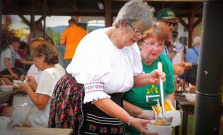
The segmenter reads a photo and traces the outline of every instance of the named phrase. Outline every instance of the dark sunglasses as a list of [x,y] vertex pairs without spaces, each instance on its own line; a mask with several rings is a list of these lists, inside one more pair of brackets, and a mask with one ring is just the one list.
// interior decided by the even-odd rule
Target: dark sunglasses
[[169,26],[173,25],[172,26],[174,27],[178,24],[176,23],[168,22],[164,22]]

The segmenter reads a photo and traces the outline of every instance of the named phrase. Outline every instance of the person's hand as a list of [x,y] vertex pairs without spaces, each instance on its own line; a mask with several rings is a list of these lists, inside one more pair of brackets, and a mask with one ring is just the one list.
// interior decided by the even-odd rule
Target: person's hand
[[19,91],[26,92],[29,90],[31,90],[31,88],[29,84],[27,83],[22,82],[18,83],[19,87]]
[[177,75],[180,75],[184,73],[184,66],[178,65],[173,65],[173,73]]
[[185,70],[192,68],[192,63],[185,63]]
[[0,78],[0,84],[3,85],[3,82],[1,81],[4,81],[6,85],[13,85],[13,84],[9,79],[5,78]]
[[139,118],[149,120],[154,120],[155,118],[155,112],[151,110],[143,110],[141,114],[138,115]]
[[26,76],[28,84],[29,84],[33,91],[36,91],[38,85],[35,79],[31,76]]
[[18,79],[18,75],[14,73],[10,74],[14,77],[12,78]]
[[166,74],[165,73],[160,71],[156,69],[157,70],[153,70],[150,74],[149,72],[149,78],[148,78],[150,83],[153,84],[159,84],[159,78],[160,76],[163,81],[164,83],[166,80],[165,76],[166,78]]
[[141,134],[150,135],[150,132],[147,130],[146,125],[147,124],[151,123],[150,122],[150,120],[145,120],[137,118],[132,118],[131,123],[130,121],[130,126],[131,126],[138,130]]

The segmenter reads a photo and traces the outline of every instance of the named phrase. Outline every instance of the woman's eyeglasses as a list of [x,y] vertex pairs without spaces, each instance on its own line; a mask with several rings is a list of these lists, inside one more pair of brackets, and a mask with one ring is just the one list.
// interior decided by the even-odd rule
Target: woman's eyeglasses
[[169,26],[173,25],[172,26],[174,27],[178,24],[176,23],[168,22],[164,22]]
[[32,58],[33,60],[34,61],[39,57],[36,56]]
[[148,34],[145,30],[144,32],[139,30],[136,30],[132,25],[127,22],[124,22],[127,24],[133,29],[134,33],[132,33],[136,36],[143,35],[143,37],[147,35]]
[[34,62],[37,58],[38,58],[42,56],[43,55],[37,55],[39,56],[35,56],[32,58]]
[[140,40],[147,45],[152,46],[150,47],[155,47],[158,46],[156,47],[161,48],[165,45],[162,43],[158,43],[150,42],[148,43],[143,40]]

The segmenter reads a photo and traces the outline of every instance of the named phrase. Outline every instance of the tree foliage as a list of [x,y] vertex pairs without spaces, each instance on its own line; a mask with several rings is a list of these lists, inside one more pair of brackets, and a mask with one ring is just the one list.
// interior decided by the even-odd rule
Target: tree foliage
[[51,37],[55,45],[59,45],[60,33],[59,32],[52,29],[53,28],[48,27],[46,30],[47,34]]
[[2,29],[2,37],[1,46],[1,50],[4,50],[9,44],[9,40],[14,37],[15,37],[15,31],[11,29],[10,28],[12,24],[12,20],[10,16],[2,16],[2,27],[1,25]]

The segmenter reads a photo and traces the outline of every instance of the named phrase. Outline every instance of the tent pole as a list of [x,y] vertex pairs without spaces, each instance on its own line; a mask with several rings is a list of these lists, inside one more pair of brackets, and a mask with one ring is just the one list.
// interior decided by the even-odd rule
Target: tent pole
[[200,49],[198,69],[197,80],[197,97],[195,106],[194,125],[193,130],[194,128],[193,135],[219,135],[219,128],[221,111],[223,79],[223,55],[222,57],[223,49],[223,39],[222,41],[223,33],[223,28],[222,21],[223,23],[223,18],[218,15],[223,12],[223,1],[217,0],[205,0],[204,3],[202,22],[201,45]]

